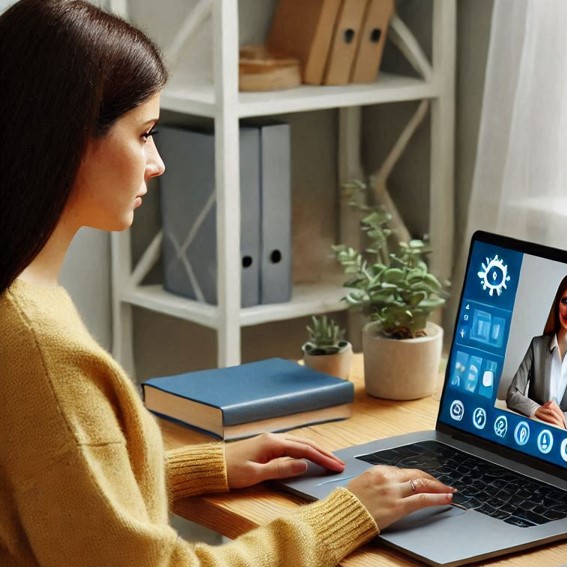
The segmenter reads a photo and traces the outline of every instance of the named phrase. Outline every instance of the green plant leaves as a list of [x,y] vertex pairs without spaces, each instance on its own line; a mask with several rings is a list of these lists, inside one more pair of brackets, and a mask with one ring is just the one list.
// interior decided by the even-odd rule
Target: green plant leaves
[[325,315],[320,316],[313,316],[311,319],[311,324],[306,327],[309,334],[309,341],[303,346],[308,352],[317,351],[318,355],[324,353],[329,354],[338,352],[344,342],[345,330],[340,327],[334,320]]
[[[422,240],[414,239],[399,244],[394,252],[388,251],[388,240],[392,232],[388,225],[392,218],[390,213],[380,208],[361,205],[353,199],[351,206],[367,213],[361,221],[361,228],[368,240],[368,246],[362,251],[340,244],[332,247],[336,258],[347,275],[351,276],[344,285],[350,290],[345,299],[350,308],[362,310],[372,320],[378,322],[383,334],[396,338],[407,338],[421,335],[432,312],[443,305],[448,294],[441,282],[430,272],[424,257],[430,250],[427,243]],[[358,191],[366,191],[366,184],[358,179],[345,184],[353,196]]]

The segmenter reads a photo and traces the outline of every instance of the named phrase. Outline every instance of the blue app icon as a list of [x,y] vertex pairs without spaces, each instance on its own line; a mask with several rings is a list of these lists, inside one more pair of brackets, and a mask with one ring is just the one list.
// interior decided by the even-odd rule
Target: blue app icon
[[514,433],[514,438],[517,444],[521,446],[525,445],[528,441],[530,436],[530,428],[527,422],[521,421],[516,427]]
[[495,421],[494,426],[494,431],[497,436],[501,438],[505,437],[507,433],[508,425],[507,419],[504,415],[500,415]]
[[544,454],[548,454],[551,450],[553,446],[554,441],[553,436],[550,430],[544,428],[539,434],[537,438],[537,445],[540,452]]

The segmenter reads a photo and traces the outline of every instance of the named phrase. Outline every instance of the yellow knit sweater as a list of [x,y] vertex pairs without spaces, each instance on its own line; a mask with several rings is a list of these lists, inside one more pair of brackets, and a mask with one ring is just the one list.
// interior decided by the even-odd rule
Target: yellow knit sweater
[[136,389],[116,362],[90,337],[66,291],[60,287],[40,287],[18,280],[0,296],[0,566],[73,567],[153,567],[203,565],[276,566],[330,566],[377,533],[377,526],[358,500],[347,489],[337,489],[325,500],[302,507],[296,512],[220,547],[186,543],[168,524],[168,500],[206,492],[227,490],[223,443],[214,443],[194,446],[165,453],[158,425],[142,405]]

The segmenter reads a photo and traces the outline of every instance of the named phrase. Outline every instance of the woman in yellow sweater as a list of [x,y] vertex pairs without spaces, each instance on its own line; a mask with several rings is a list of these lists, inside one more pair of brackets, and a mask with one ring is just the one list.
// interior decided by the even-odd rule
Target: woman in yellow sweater
[[168,501],[190,495],[245,487],[264,480],[302,474],[306,458],[334,471],[342,471],[343,463],[313,443],[288,435],[267,435],[233,444],[207,444],[165,452],[157,424],[142,404],[132,383],[117,363],[90,337],[66,291],[57,284],[59,271],[73,236],[83,226],[116,231],[129,227],[147,189],[147,181],[165,170],[152,139],[159,116],[159,95],[167,76],[157,49],[141,32],[83,0],[21,0],[0,16],[0,566],[139,567],[206,565],[293,566],[330,566],[403,515],[426,506],[450,503],[452,490],[420,471],[377,466],[321,500],[219,548],[184,542],[168,524]]

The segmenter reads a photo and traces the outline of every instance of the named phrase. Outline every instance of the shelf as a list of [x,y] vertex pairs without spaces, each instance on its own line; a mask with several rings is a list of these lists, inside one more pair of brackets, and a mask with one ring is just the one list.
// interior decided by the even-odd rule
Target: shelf
[[[113,237],[113,353],[130,372],[134,372],[132,305],[208,327],[217,333],[217,365],[222,366],[238,364],[241,359],[242,327],[269,323],[346,309],[344,279],[336,273],[322,275],[326,283],[295,285],[291,302],[239,309],[240,284],[234,285],[232,276],[238,268],[238,239],[232,237],[239,229],[239,144],[238,121],[249,118],[353,108],[353,112],[341,112],[337,119],[337,160],[325,158],[326,167],[336,168],[336,180],[363,173],[360,160],[363,139],[360,107],[390,103],[432,101],[428,132],[424,132],[423,148],[429,143],[429,229],[434,254],[431,259],[437,273],[444,278],[450,275],[453,243],[453,182],[454,80],[456,0],[433,0],[429,3],[431,18],[420,18],[421,12],[408,7],[413,25],[423,20],[419,36],[428,39],[425,52],[408,26],[399,17],[392,22],[392,40],[416,73],[415,78],[381,71],[374,83],[339,86],[302,85],[293,89],[264,92],[238,92],[238,46],[255,37],[260,41],[269,24],[273,3],[259,0],[234,1],[218,0],[192,2],[194,10],[179,11],[179,15],[156,22],[161,16],[151,8],[156,2],[136,0],[136,17],[164,41],[162,47],[178,68],[161,95],[161,108],[184,115],[212,119],[219,134],[215,141],[215,174],[219,225],[217,251],[221,269],[217,272],[220,306],[204,304],[168,293],[160,286],[137,286],[143,272],[159,255],[159,239],[153,241],[133,273],[130,235],[127,230]],[[110,0],[124,8],[127,0]],[[400,148],[408,141],[400,137]]]
[[[240,311],[240,326],[248,326],[275,321],[346,309],[346,303],[340,300],[346,295],[346,290],[333,283],[297,284],[293,289],[293,296],[290,302],[278,304],[262,305],[246,308]],[[165,291],[161,285],[150,285],[124,290],[121,295],[121,301],[147,309],[197,323],[210,328],[217,329],[220,323],[219,311],[217,307],[177,296]]]
[[[339,86],[313,86],[305,85],[292,89],[281,91],[239,93],[239,101],[237,111],[238,117],[242,118],[335,108],[432,98],[439,95],[439,90],[435,83],[429,82],[414,78],[382,73],[376,83]],[[166,87],[162,95],[161,107],[168,110],[215,118],[216,110],[212,86],[202,85],[189,88],[175,87]]]
[[218,328],[218,324],[219,316],[217,307],[203,303],[198,302],[174,295],[168,292],[160,285],[148,285],[137,287],[122,291],[120,299],[124,302],[150,310],[166,314],[178,318],[194,322],[214,329]]
[[293,287],[292,301],[286,303],[262,305],[242,309],[240,313],[240,321],[242,326],[247,326],[269,322],[289,319],[321,313],[344,310],[347,306],[345,302],[341,300],[348,291],[332,283],[318,283],[316,284],[300,284]]

